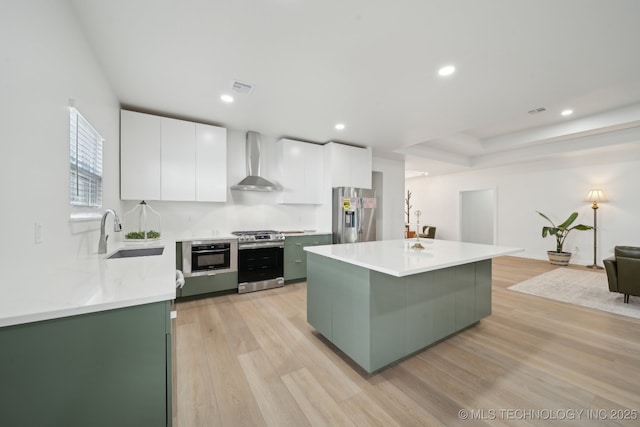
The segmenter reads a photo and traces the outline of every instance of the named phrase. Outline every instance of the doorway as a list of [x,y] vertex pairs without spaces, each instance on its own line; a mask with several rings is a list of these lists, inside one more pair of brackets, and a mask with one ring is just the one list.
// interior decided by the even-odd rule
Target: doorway
[[493,189],[483,189],[485,190],[463,191],[460,192],[460,234],[462,242],[489,244],[495,244],[496,240],[496,191]]

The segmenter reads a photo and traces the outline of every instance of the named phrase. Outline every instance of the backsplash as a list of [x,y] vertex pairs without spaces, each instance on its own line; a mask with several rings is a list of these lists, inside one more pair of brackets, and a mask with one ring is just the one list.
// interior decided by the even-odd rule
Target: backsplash
[[[279,230],[301,230],[316,229],[316,217],[319,207],[314,205],[280,205],[275,203],[276,193],[255,193],[243,192],[241,196],[236,196],[242,200],[223,203],[168,202],[152,201],[147,202],[162,216],[162,232],[167,235],[188,236],[213,236],[238,230],[274,229]],[[135,207],[138,202],[129,201],[123,202],[124,214]]]

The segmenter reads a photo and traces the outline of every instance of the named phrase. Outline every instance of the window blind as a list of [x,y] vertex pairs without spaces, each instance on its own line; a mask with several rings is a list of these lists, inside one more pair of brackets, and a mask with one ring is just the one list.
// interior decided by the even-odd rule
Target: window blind
[[70,203],[74,206],[102,207],[102,152],[103,138],[75,108],[70,108]]

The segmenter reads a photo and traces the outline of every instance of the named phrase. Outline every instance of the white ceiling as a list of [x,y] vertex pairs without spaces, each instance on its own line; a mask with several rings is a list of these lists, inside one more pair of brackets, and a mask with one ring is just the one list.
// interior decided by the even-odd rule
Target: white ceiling
[[[604,150],[637,150],[640,145],[640,0],[483,0],[316,0],[73,0],[80,20],[104,70],[123,106],[223,125],[227,127],[315,142],[339,141],[373,147],[375,155],[406,159],[406,168],[435,174],[508,164],[555,156],[597,155]],[[233,79],[255,85],[250,95],[231,92]],[[437,70],[446,63],[456,65],[456,74],[446,78],[438,77]],[[219,98],[223,93],[235,95],[235,103],[225,104]],[[569,107],[575,111],[571,117],[561,117],[560,111]],[[547,111],[533,115],[527,111],[544,106]],[[333,129],[337,122],[347,125],[343,131]]]

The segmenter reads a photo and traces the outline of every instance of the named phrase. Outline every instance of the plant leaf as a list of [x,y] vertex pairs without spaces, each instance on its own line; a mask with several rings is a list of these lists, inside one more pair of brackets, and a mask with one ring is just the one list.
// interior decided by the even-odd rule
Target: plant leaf
[[547,216],[542,213],[538,211],[537,212],[537,213],[547,220],[549,222],[555,227],[555,225]]
[[580,224],[571,228],[571,229],[582,230],[589,230],[594,228],[591,226]]
[[577,212],[573,212],[562,224],[557,227],[561,229],[565,229],[568,227],[574,222],[578,215],[578,213]]

